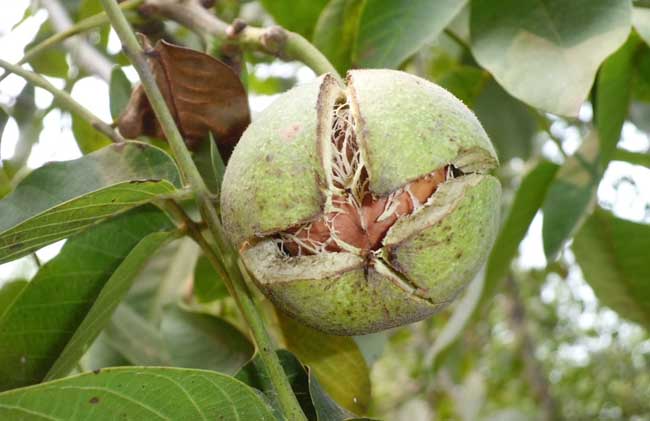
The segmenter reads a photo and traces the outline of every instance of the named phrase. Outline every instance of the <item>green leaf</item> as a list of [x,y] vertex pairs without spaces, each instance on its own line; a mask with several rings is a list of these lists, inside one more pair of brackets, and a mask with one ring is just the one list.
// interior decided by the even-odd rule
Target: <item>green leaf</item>
[[113,142],[107,136],[97,130],[86,120],[73,113],[71,114],[72,120],[72,131],[78,147],[84,155],[94,152],[111,144]]
[[116,310],[111,320],[104,331],[106,343],[116,350],[133,365],[143,365],[160,366],[171,365],[171,358],[157,327],[134,311],[128,304],[121,304]]
[[203,303],[219,300],[228,296],[228,292],[224,283],[220,278],[207,258],[202,255],[197,261],[194,271],[194,294],[196,297],[198,302]]
[[356,417],[350,412],[343,408],[328,395],[322,387],[314,374],[313,370],[308,367],[307,366],[309,386],[309,394],[315,410],[318,421],[349,421],[356,420],[360,421],[373,420],[369,418],[360,418]]
[[627,0],[573,0],[569,2],[561,0],[472,0],[470,25],[472,41],[472,51],[476,60],[494,76],[497,81],[513,96],[533,106],[552,113],[574,116],[588,95],[598,68],[604,59],[619,48],[625,41],[629,33],[631,21],[631,2]]
[[356,414],[362,414],[366,412],[370,401],[370,385],[369,370],[364,358],[357,345],[351,337],[335,336],[325,334],[308,327],[282,314],[278,313],[281,328],[288,349],[298,357],[300,361],[311,368],[324,389],[335,401],[348,410]]
[[199,144],[198,148],[193,154],[193,158],[196,165],[209,190],[215,195],[219,194],[223,177],[225,170],[225,165],[220,154],[212,133],[209,133],[208,140]]
[[535,118],[526,105],[511,96],[495,82],[491,81],[477,98],[473,109],[496,148],[500,160],[504,162],[516,157],[526,160],[530,156],[533,137],[536,133],[538,128]]
[[[80,355],[78,346],[82,348],[96,328],[87,326],[94,320],[104,321],[103,311],[110,311],[114,304],[113,299],[117,300],[133,274],[131,268],[135,258],[130,255],[144,236],[171,228],[171,223],[162,212],[152,207],[142,207],[104,223],[68,241],[58,255],[42,267],[36,275],[0,319],[0,391],[41,381],[55,364],[55,374],[60,374]],[[87,330],[77,333],[81,325]],[[56,362],[60,355],[64,360]],[[91,321],[83,323],[90,316]],[[74,337],[75,342],[69,345]]]
[[648,259],[648,250],[650,250],[650,225],[632,222],[618,218],[606,211],[598,209],[585,223],[574,239],[573,250],[586,280],[590,285],[601,302],[625,317],[650,329],[650,266]]
[[[308,375],[305,369],[298,359],[290,352],[281,349],[276,352],[282,366],[285,374],[300,405],[308,420],[316,420],[317,416],[310,396]],[[277,400],[277,396],[272,383],[266,374],[265,370],[261,368],[261,361],[258,353],[255,357],[242,367],[235,377],[246,384],[259,390],[264,393],[269,400],[278,419],[282,419],[281,412],[281,408]]]
[[48,244],[76,234],[102,220],[148,202],[159,196],[174,192],[180,184],[178,172],[171,158],[161,150],[138,142],[129,142],[112,145],[73,161],[50,163],[34,171],[19,184],[14,192],[0,201],[0,263],[10,261]]
[[96,373],[88,373],[26,388],[0,393],[0,419],[38,420],[47,419],[79,419],[110,420],[119,418],[137,420],[165,419],[170,420],[187,420],[204,419],[274,421],[271,409],[254,390],[233,378],[215,372],[185,369],[132,367],[134,368],[109,368]]
[[328,0],[261,0],[262,5],[278,24],[291,31],[299,33],[308,39],[310,39],[315,25],[321,11],[326,5]]
[[509,213],[502,227],[490,254],[486,268],[486,278],[483,295],[483,302],[490,300],[510,270],[510,264],[517,252],[520,243],[525,236],[534,217],[544,202],[547,193],[559,169],[558,165],[548,161],[541,161],[525,175],[516,193]]
[[117,66],[112,69],[109,87],[109,93],[110,111],[112,119],[116,121],[128,104],[131,94],[132,87],[130,82],[120,67]]
[[0,289],[0,318],[2,317],[22,291],[26,287],[28,283],[26,280],[16,280],[5,283]]
[[331,0],[323,10],[316,24],[313,37],[313,43],[329,60],[332,63],[339,73],[343,74],[351,68],[351,63],[354,45],[356,40],[360,20],[365,0]]
[[129,362],[116,350],[107,342],[105,333],[101,333],[95,340],[79,362],[80,367],[82,367],[84,371],[90,371],[97,370],[108,367],[128,366]]
[[222,372],[228,374],[234,374],[252,357],[254,349],[249,340],[236,328],[229,323],[222,319],[211,315],[185,311],[175,306],[169,306],[164,313],[161,326],[161,332],[168,349],[174,366],[190,368],[198,368]]
[[596,87],[595,120],[598,136],[595,132],[584,140],[583,144],[576,154],[567,160],[558,173],[557,179],[551,187],[544,205],[544,214],[543,237],[545,254],[549,260],[554,260],[564,244],[579,228],[595,198],[597,187],[609,162],[616,150],[623,124],[627,116],[629,107],[632,64],[639,41],[635,36],[631,36],[628,41],[605,61],[599,74]]
[[[35,72],[47,76],[61,78],[68,78],[69,67],[67,63],[65,51],[61,45],[57,45],[46,49],[30,60],[29,63]],[[41,42],[53,35],[55,31],[53,30],[50,22],[46,21],[41,26],[34,40],[30,43],[26,45],[24,51],[28,51]]]
[[[77,22],[95,15],[103,11],[102,3],[95,0],[82,0],[78,8],[77,18],[75,21]],[[105,24],[93,30],[93,32],[98,33],[99,37],[96,43],[96,45],[105,49],[107,45],[110,31],[110,25]]]
[[457,65],[434,81],[441,86],[449,91],[462,101],[469,107],[472,107],[481,93],[485,88],[486,83],[489,79],[489,75],[484,71],[476,67],[467,65]]
[[633,72],[633,59],[640,41],[636,35],[632,34],[624,45],[604,62],[598,76],[596,89],[595,123],[599,133],[600,147],[600,158],[603,171],[615,150],[620,137],[621,131],[629,110],[631,84]]
[[359,27],[353,62],[355,67],[368,68],[397,68],[402,62],[440,34],[443,30],[463,8],[467,0],[415,0],[407,2],[398,2],[391,0],[366,0]]
[[632,21],[633,25],[637,32],[646,43],[650,46],[650,10],[646,8],[634,7],[632,14]]
[[630,106],[630,94],[633,71],[633,59],[640,41],[636,35],[632,34],[624,45],[606,60],[601,67],[596,84],[596,93],[595,120],[600,142],[600,158],[603,168],[606,166],[615,150]]
[[45,378],[49,380],[65,376],[70,372],[110,319],[113,313],[131,286],[135,276],[142,268],[149,257],[173,236],[173,232],[155,232],[144,237],[128,254],[106,282],[85,317],[72,336],[56,361],[50,369]]
[[[635,110],[635,107],[632,107],[630,118],[642,130],[648,131],[650,127],[650,119],[637,117],[646,117],[650,112],[648,109],[650,106],[650,46],[642,44],[639,48],[635,58],[634,68],[632,96],[636,104],[642,105],[645,109]],[[640,115],[634,111],[642,111]]]
[[555,260],[566,241],[572,237],[587,215],[588,210],[595,202],[598,181],[602,174],[598,167],[598,153],[599,143],[597,133],[593,130],[584,140],[582,145],[574,155],[568,158],[558,171],[555,179],[549,188],[542,207],[544,216],[542,232],[545,256],[549,262]]
[[612,160],[622,161],[637,165],[646,166],[644,167],[650,168],[650,153],[633,152],[618,148],[613,155]]
[[181,299],[181,295],[186,285],[185,281],[190,279],[200,252],[198,247],[194,241],[187,237],[183,237],[162,248],[156,255],[152,257],[145,268],[137,278],[125,301],[133,310],[158,327],[162,317],[164,307]]

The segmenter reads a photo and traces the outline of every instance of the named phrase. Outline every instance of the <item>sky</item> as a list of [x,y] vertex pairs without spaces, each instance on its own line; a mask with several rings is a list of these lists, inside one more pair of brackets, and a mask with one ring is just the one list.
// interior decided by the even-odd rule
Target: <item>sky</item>
[[[650,222],[650,169],[621,162],[613,162],[609,167],[598,189],[598,201],[620,217],[631,220]],[[41,10],[15,28],[11,29],[22,17],[30,0],[12,0],[3,5],[0,15],[0,58],[14,63],[22,57],[24,46],[32,40],[41,24],[47,19],[47,13]],[[37,168],[47,162],[75,159],[81,156],[71,131],[71,120],[68,115],[57,110],[48,113],[44,121],[44,129],[28,161],[29,168]],[[107,83],[95,77],[86,77],[75,84],[71,94],[76,100],[106,121],[110,121]],[[546,263],[543,251],[541,232],[543,215],[537,214],[521,247],[517,264],[524,268],[543,268]],[[251,69],[260,78],[295,75],[299,83],[305,83],[316,77],[311,70],[296,63],[283,63],[278,61],[271,64],[258,65]],[[29,256],[0,266],[0,284],[18,276],[30,277],[37,271],[33,261]],[[643,151],[649,149],[650,137],[630,123],[626,123],[619,146],[634,151]],[[580,136],[576,129],[557,121],[552,126],[553,133],[562,139],[565,152],[571,155],[580,145]],[[20,78],[12,74],[0,83],[0,106],[10,104],[26,83]],[[6,127],[0,143],[0,159],[6,159],[12,156],[18,136],[18,129],[14,121],[10,120]],[[571,293],[578,294],[581,299],[595,306],[595,297],[578,270],[570,276]],[[250,101],[253,117],[269,105],[276,96],[252,95]],[[560,300],[564,290],[551,279],[542,291],[542,300]],[[587,310],[577,313],[567,306],[566,317],[574,317],[587,326],[596,324],[595,313]],[[563,159],[555,143],[548,140],[543,145],[543,154],[549,159],[559,162]],[[60,242],[36,252],[40,259],[46,261],[54,257],[64,242]],[[52,102],[52,95],[37,87],[36,100],[38,108],[45,108]],[[121,47],[115,33],[111,33],[108,49],[115,53]],[[580,119],[590,120],[592,111],[589,105],[585,104],[580,113]],[[597,322],[610,326],[617,324],[618,317],[611,311],[607,320]],[[567,351],[568,355],[578,358],[586,352],[584,347]],[[131,67],[124,70],[133,83],[137,82],[137,76]],[[510,163],[515,170],[522,170],[524,163],[516,160]],[[56,87],[63,87],[63,81],[49,78]]]

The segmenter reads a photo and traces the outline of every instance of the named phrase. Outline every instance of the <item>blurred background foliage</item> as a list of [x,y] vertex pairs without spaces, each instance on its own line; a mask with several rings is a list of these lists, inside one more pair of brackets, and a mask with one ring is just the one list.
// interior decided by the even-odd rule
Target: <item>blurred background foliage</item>
[[[330,338],[284,321],[261,297],[257,297],[272,318],[275,338],[312,369],[319,383],[340,405],[356,413],[391,420],[502,420],[555,419],[650,420],[650,111],[650,3],[609,0],[538,1],[528,0],[420,0],[408,1],[370,0],[218,0],[202,2],[205,8],[229,23],[236,17],[259,27],[277,23],[310,39],[342,73],[353,67],[399,68],[438,83],[460,98],[475,112],[497,148],[502,165],[497,173],[503,185],[503,229],[486,269],[458,301],[436,317],[402,328],[358,338]],[[163,248],[149,262],[108,325],[82,359],[78,370],[120,365],[171,365],[211,369],[235,375],[253,353],[235,306],[196,246],[188,240],[176,240]],[[77,116],[61,109],[42,92],[12,76],[0,83],[0,128],[4,128],[0,173],[0,197],[10,193],[27,174],[48,159],[70,159],[100,148],[110,141]],[[78,41],[99,55],[90,66],[79,58],[79,46],[69,42],[49,48],[28,61],[30,67],[73,95],[103,85],[111,97],[99,95],[88,106],[115,119],[127,103],[135,77],[107,24],[84,31]],[[315,76],[303,65],[248,51],[232,51],[220,40],[161,17],[145,7],[126,11],[131,23],[154,40],[160,38],[213,54],[228,63],[239,63],[254,116],[278,94]],[[27,51],[49,36],[102,11],[96,0],[44,0],[3,5],[23,17],[8,23],[6,37],[19,33]],[[30,256],[0,267],[0,313],[38,270],[39,263]],[[60,245],[35,254],[46,260],[56,255]],[[165,148],[158,139],[145,139]],[[2,57],[14,62],[21,57]]]

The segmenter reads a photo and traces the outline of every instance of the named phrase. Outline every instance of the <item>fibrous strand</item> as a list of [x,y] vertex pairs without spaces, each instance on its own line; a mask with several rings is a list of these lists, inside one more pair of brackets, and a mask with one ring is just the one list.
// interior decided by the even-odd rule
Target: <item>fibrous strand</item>
[[322,214],[315,220],[292,228],[279,234],[277,238],[280,248],[289,256],[311,255],[327,252],[350,251],[366,255],[381,247],[381,243],[390,227],[401,217],[409,215],[423,207],[442,182],[453,177],[453,167],[445,166],[419,179],[384,197],[375,196],[369,189],[369,181],[357,140],[354,119],[347,103],[343,102],[335,105],[331,140],[332,144],[331,169],[332,191],[331,200],[332,210]]

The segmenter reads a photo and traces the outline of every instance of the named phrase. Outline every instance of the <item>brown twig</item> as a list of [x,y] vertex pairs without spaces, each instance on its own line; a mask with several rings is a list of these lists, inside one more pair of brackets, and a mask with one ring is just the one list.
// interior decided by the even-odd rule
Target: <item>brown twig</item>
[[340,75],[324,55],[302,36],[278,26],[273,26],[262,28],[250,26],[240,20],[236,20],[230,25],[222,21],[208,10],[204,8],[198,0],[147,0],[143,6],[146,13],[157,14],[177,22],[197,32],[210,35],[240,45],[245,48],[260,51],[277,57],[284,60],[295,60],[300,61],[319,74],[330,73],[341,81]]

